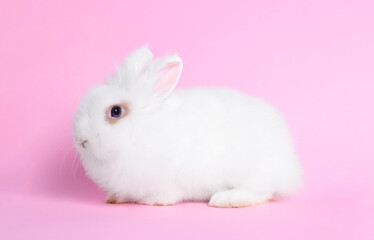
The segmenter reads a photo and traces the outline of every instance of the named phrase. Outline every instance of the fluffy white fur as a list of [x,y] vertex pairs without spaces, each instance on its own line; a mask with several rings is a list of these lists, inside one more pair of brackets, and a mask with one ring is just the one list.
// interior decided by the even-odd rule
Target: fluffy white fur
[[[182,68],[182,60],[177,56],[168,56],[152,61],[153,55],[147,47],[143,47],[130,54],[121,67],[105,84],[94,87],[83,100],[76,115],[74,131],[76,146],[87,175],[108,193],[108,202],[133,202],[156,205],[167,205],[182,201],[209,201],[210,206],[221,207],[240,207],[264,202],[276,196],[288,196],[302,185],[302,171],[294,152],[287,127],[282,117],[271,106],[259,99],[247,96],[232,90],[221,88],[199,88],[188,90],[179,90],[172,92],[179,79]],[[114,124],[109,124],[106,120],[106,108],[124,102],[129,103],[129,114]],[[81,143],[87,140],[83,147]]]

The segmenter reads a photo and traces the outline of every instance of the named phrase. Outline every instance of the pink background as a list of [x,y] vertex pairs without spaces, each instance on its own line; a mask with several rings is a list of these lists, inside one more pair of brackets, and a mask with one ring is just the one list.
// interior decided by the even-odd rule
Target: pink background
[[[374,161],[374,1],[355,0],[349,1],[320,0],[290,1],[265,0],[261,1],[150,1],[4,1],[0,2],[0,222],[0,239],[96,239],[260,239],[373,239]],[[108,205],[103,203],[105,194],[85,177],[74,151],[72,141],[72,117],[79,101],[91,85],[104,81],[128,53],[146,42],[157,56],[176,52],[184,59],[184,70],[178,87],[209,86],[226,86],[267,99],[284,113],[289,122],[306,175],[306,187],[292,199],[241,209],[217,209],[208,207],[206,203],[184,203],[169,207],[155,207],[136,205]]]

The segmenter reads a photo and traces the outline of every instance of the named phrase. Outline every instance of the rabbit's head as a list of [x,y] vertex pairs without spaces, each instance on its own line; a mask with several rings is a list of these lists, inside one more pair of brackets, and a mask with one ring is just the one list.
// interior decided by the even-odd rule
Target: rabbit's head
[[[176,55],[168,56],[158,59],[152,61],[153,55],[148,47],[144,46],[134,51],[127,57],[122,65],[113,76],[109,78],[105,84],[99,85],[92,88],[82,101],[76,114],[74,122],[74,138],[77,149],[84,159],[95,159],[103,161],[112,158],[120,153],[123,149],[123,143],[126,142],[126,133],[131,130],[134,122],[143,121],[142,113],[153,106],[162,104],[162,100],[168,96],[170,92],[174,89],[179,79],[183,65],[182,60]],[[152,114],[157,114],[157,111],[153,111]]]

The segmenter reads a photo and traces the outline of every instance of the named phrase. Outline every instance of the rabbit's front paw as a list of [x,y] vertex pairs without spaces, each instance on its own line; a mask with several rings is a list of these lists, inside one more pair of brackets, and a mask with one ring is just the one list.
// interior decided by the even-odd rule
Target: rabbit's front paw
[[106,199],[106,203],[111,204],[119,204],[126,203],[126,201],[118,199],[116,196],[112,195],[108,195]]
[[209,202],[209,205],[213,207],[228,208],[235,207],[245,207],[265,202],[270,199],[270,195],[255,194],[245,189],[233,189],[231,190],[223,191],[215,193],[211,198]]

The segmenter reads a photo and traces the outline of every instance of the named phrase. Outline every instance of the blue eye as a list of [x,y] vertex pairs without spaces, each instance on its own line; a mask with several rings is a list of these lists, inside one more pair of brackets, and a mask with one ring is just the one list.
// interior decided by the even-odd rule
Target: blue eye
[[119,118],[121,116],[122,112],[122,111],[121,107],[117,106],[113,106],[111,109],[111,117],[115,118]]

